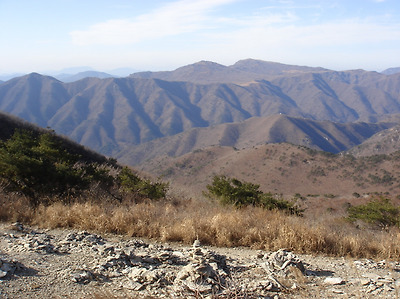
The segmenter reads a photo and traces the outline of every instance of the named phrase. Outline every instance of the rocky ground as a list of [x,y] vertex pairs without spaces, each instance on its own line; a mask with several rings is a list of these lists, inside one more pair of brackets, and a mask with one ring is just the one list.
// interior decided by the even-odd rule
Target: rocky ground
[[400,285],[400,263],[384,261],[359,260],[305,255],[296,255],[289,251],[282,249],[276,252],[267,252],[238,248],[233,249],[205,247],[196,241],[191,247],[175,244],[162,244],[112,235],[102,236],[84,231],[54,230],[43,230],[26,227],[16,224],[0,224],[0,298],[107,298],[111,297],[144,298],[336,298],[398,298]]

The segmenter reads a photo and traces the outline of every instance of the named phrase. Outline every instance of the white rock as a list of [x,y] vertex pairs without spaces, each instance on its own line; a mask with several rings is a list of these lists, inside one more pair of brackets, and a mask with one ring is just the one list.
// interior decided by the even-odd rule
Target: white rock
[[185,254],[181,251],[174,251],[173,250],[172,255],[179,258],[185,258]]
[[142,284],[136,281],[129,281],[122,284],[122,287],[132,290],[137,291],[142,290],[145,286]]
[[345,283],[345,282],[342,278],[338,277],[328,277],[323,281],[327,284],[334,285],[340,285]]
[[361,278],[360,280],[360,284],[365,286],[366,285],[370,284],[371,280],[368,278]]
[[369,278],[375,281],[376,281],[380,278],[382,278],[381,276],[375,273],[364,273],[362,276],[366,278]]
[[6,276],[7,274],[7,272],[5,271],[0,270],[0,278],[2,278]]
[[392,278],[388,278],[384,277],[385,278],[380,278],[379,277],[378,282],[383,283],[392,283],[393,281],[393,279]]
[[344,291],[343,290],[333,289],[332,292],[336,294],[344,294]]

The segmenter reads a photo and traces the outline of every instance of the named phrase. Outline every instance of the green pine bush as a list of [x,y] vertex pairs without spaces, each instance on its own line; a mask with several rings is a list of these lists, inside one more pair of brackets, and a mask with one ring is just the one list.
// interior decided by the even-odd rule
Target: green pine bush
[[276,209],[285,211],[291,214],[302,215],[302,210],[297,207],[294,203],[280,198],[276,198],[272,193],[265,193],[259,190],[260,186],[249,182],[241,182],[240,180],[233,178],[228,178],[225,176],[214,176],[212,183],[206,186],[208,192],[204,192],[205,195],[210,198],[217,198],[220,203],[224,205],[232,205],[238,208],[240,208],[251,205],[252,206],[258,206],[270,210]]
[[[26,130],[16,130],[10,139],[0,142],[0,181],[2,189],[7,192],[18,192],[29,198],[33,206],[45,203],[51,198],[67,201],[69,197],[78,195],[84,191],[88,191],[91,186],[96,186],[97,190],[102,190],[113,198],[122,199],[117,193],[130,192],[138,196],[153,199],[165,198],[168,185],[165,183],[153,183],[148,180],[142,179],[127,168],[122,168],[118,174],[111,175],[111,169],[116,169],[121,167],[112,163],[105,162],[101,164],[87,161],[79,155],[70,153],[63,145],[61,141],[51,132],[39,134]],[[113,189],[116,194],[111,194],[111,189]]]
[[153,183],[149,180],[140,178],[140,177],[131,171],[128,167],[124,167],[120,172],[117,177],[118,184],[120,185],[123,190],[151,199],[158,199],[166,197],[166,193],[168,189],[168,183],[159,182]]
[[365,204],[356,206],[352,206],[348,208],[348,215],[347,219],[353,222],[359,220],[379,227],[384,228],[391,226],[400,226],[400,208],[392,203],[390,199],[384,198],[375,198],[371,200]]

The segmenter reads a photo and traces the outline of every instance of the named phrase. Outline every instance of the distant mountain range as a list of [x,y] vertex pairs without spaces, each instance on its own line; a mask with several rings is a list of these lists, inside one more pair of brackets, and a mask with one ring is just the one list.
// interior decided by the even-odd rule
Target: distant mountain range
[[112,70],[108,72],[102,72],[93,70],[89,70],[81,71],[76,73],[72,72],[56,73],[58,74],[53,75],[53,77],[63,82],[72,82],[80,80],[86,78],[99,78],[101,79],[114,77],[117,78],[121,77],[125,77],[132,73],[135,69],[127,68],[121,68],[113,70]]
[[[128,76],[134,72],[137,72],[137,70],[130,68],[119,68],[111,70],[104,72],[93,70],[91,67],[74,67],[63,69],[59,71],[48,71],[44,72],[44,75],[51,76],[61,81],[66,82],[71,82],[82,79],[88,77],[104,78],[113,77],[124,77]],[[14,78],[19,77],[26,75],[22,73],[12,73],[8,74],[0,74],[0,81],[7,81]]]
[[69,74],[63,74],[55,75],[54,77],[59,80],[65,82],[72,82],[80,80],[86,78],[94,77],[95,78],[102,78],[100,79],[114,77],[113,75],[107,73],[94,71],[83,71],[85,72],[80,72],[76,74],[73,75]]
[[8,74],[0,74],[0,80],[2,81],[6,81],[16,77],[19,77],[24,75],[26,74],[20,73],[12,73]]
[[137,69],[126,67],[103,71],[99,71],[87,66],[81,67],[75,67],[67,68],[57,71],[47,71],[45,74],[59,79],[59,76],[70,76],[68,77],[77,76],[84,76],[86,72],[89,75],[86,77],[94,77],[103,78],[105,73],[109,77],[125,77],[133,73],[138,71]]
[[80,143],[107,155],[111,155],[133,164],[155,155],[168,154],[177,155],[209,145],[225,145],[241,147],[268,142],[289,142],[334,152],[345,150],[359,144],[377,132],[390,128],[398,123],[400,111],[400,73],[391,75],[359,70],[337,72],[325,69],[291,65],[247,59],[228,66],[205,61],[182,67],[172,72],[157,72],[135,73],[125,78],[110,77],[102,79],[91,76],[71,82],[62,82],[52,77],[34,73],[9,80],[0,85],[0,109],[43,127],[50,127]]
[[203,61],[193,64],[181,67],[173,71],[153,72],[141,72],[132,74],[130,77],[134,78],[159,79],[169,81],[180,81],[206,84],[215,83],[247,83],[256,80],[262,80],[274,78],[277,76],[282,76],[312,72],[318,73],[319,72],[328,71],[327,69],[302,66],[287,65],[279,63],[249,59],[238,61],[238,62],[231,66],[226,66],[212,62],[207,61]]

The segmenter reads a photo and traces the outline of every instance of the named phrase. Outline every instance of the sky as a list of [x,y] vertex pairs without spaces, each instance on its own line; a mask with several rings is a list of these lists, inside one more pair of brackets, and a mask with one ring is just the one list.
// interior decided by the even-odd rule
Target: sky
[[144,71],[170,70],[203,60],[211,61],[230,66],[239,60],[250,58],[296,65],[319,66],[335,70],[363,69],[380,71],[392,67],[400,67],[400,0],[233,0],[8,0],[0,0],[0,74],[17,72],[21,73],[55,71],[73,67],[87,66],[99,71],[127,68]]

